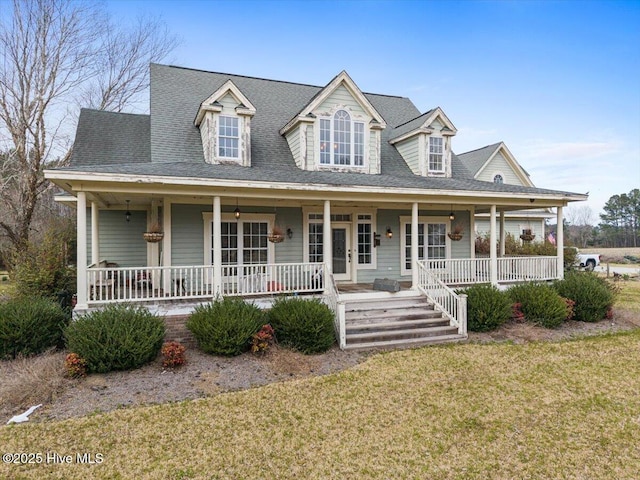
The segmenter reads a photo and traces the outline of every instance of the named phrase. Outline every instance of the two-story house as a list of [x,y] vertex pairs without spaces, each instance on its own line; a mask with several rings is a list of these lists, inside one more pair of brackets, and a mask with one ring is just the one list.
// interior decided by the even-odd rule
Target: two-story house
[[[439,106],[421,114],[408,98],[362,92],[344,70],[323,87],[152,64],[149,116],[81,110],[70,166],[45,172],[47,178],[67,192],[59,199],[77,207],[78,243],[78,311],[111,302],[132,301],[150,304],[209,300],[218,295],[268,296],[275,294],[322,294],[335,312],[340,344],[381,338],[349,326],[349,313],[358,311],[350,302],[379,301],[390,310],[391,302],[404,297],[397,309],[404,309],[409,302],[426,298],[455,330],[450,338],[466,336],[464,297],[458,296],[446,285],[558,278],[562,276],[562,230],[558,231],[559,257],[499,258],[499,238],[508,212],[556,208],[558,225],[562,226],[562,208],[572,201],[585,200],[586,195],[536,188],[526,183],[497,182],[478,177],[472,162],[453,153],[457,129]],[[474,258],[475,217],[485,214],[493,241],[490,258]],[[400,280],[403,290],[393,294],[372,289],[375,279]],[[424,341],[420,332],[409,337]]]

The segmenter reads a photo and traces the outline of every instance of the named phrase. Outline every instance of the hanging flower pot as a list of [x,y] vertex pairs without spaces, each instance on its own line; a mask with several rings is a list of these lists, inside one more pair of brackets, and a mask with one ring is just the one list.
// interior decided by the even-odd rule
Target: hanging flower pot
[[157,222],[149,227],[149,231],[143,233],[143,237],[147,242],[152,243],[156,243],[162,240],[164,236],[164,231],[163,233],[161,227]]
[[449,238],[453,241],[459,241],[463,238],[464,228],[461,224],[457,224],[452,227],[452,231],[447,234]]
[[164,236],[164,232],[143,232],[143,237],[147,242],[152,243],[156,243],[162,240]]
[[522,234],[520,236],[521,239],[526,242],[531,242],[534,238],[535,240],[535,234],[532,234],[532,231],[529,229],[524,229]]
[[280,227],[276,226],[274,226],[272,230],[267,236],[267,238],[270,242],[275,243],[281,243],[284,239],[284,233]]

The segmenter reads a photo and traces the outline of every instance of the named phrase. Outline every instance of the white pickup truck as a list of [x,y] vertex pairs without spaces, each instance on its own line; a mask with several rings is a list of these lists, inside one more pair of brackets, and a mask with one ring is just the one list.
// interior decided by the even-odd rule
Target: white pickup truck
[[587,270],[594,270],[594,268],[600,265],[600,254],[586,253],[580,253],[577,248],[573,247],[565,247],[576,252],[576,265]]

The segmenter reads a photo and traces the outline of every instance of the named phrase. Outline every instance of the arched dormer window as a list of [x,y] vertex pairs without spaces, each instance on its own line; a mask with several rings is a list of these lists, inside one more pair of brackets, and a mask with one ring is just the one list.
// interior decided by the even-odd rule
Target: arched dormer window
[[504,179],[502,175],[500,174],[496,174],[493,179],[493,182],[497,184],[502,184],[504,183]]
[[364,166],[364,123],[360,122],[354,122],[348,112],[344,110],[338,110],[331,120],[327,119],[320,119],[320,164],[325,165],[348,166]]

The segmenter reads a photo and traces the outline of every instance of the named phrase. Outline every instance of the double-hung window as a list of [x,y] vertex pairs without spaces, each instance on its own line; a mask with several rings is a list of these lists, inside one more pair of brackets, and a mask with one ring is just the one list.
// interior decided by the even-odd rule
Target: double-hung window
[[320,119],[320,165],[349,166],[364,166],[364,138],[365,134],[364,123],[353,121],[349,113],[344,110],[338,110],[334,115],[332,119]]
[[221,116],[219,117],[218,134],[218,156],[224,158],[239,159],[239,120],[237,117]]
[[444,160],[444,146],[442,137],[429,137],[429,156],[428,154],[429,165],[428,167],[430,172],[434,172],[441,173],[445,171]]

